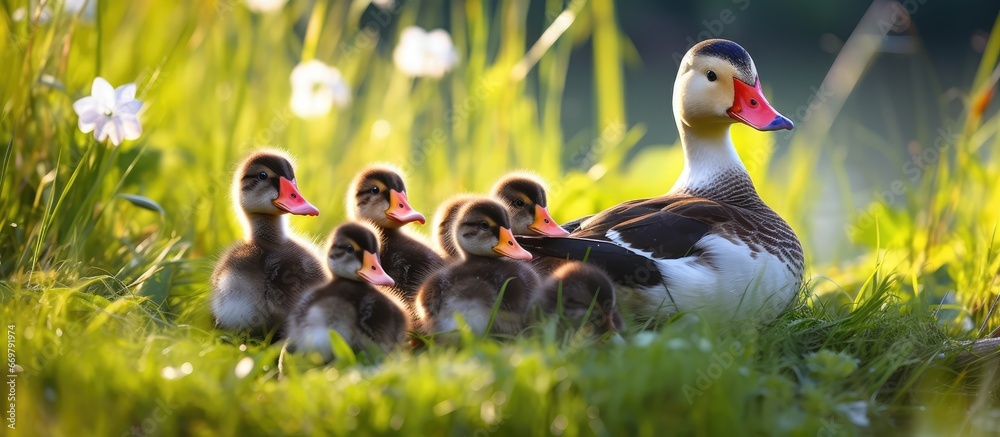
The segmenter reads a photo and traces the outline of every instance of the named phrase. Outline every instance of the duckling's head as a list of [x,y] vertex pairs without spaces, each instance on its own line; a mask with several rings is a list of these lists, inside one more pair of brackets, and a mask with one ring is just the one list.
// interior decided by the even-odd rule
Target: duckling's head
[[471,200],[459,211],[453,234],[458,247],[467,254],[496,258],[504,256],[520,260],[529,260],[533,257],[517,243],[511,230],[510,220],[507,212],[503,205],[496,201],[488,199]]
[[425,216],[413,209],[408,203],[405,184],[399,170],[386,165],[378,165],[367,168],[358,173],[351,185],[348,194],[348,210],[352,218],[368,220],[383,228],[397,228],[414,221],[425,224]]
[[278,151],[259,151],[246,158],[237,171],[235,177],[235,196],[242,210],[249,214],[281,215],[286,213],[315,216],[319,215],[319,210],[305,199],[298,190],[292,164],[287,156]]
[[370,226],[355,222],[350,222],[338,226],[332,233],[328,241],[327,250],[328,257],[327,261],[331,272],[334,276],[357,281],[364,281],[377,285],[390,286],[394,285],[394,280],[384,272],[379,260],[379,242],[376,231]]
[[[624,328],[622,320],[616,305],[615,291],[611,280],[603,271],[596,267],[588,264],[577,262],[565,263],[551,274],[556,287],[561,287],[561,299],[564,316],[578,323],[583,322],[589,310],[589,316],[587,320],[599,333],[614,331]],[[556,295],[551,295],[549,299],[555,299]]]
[[774,109],[764,97],[755,65],[746,50],[734,42],[722,39],[710,39],[697,44],[690,49],[681,61],[673,92],[673,111],[680,127],[703,128],[723,127],[739,121],[761,131],[793,129],[793,123]]
[[512,232],[516,235],[531,235],[564,236],[570,234],[559,226],[549,213],[547,207],[546,188],[542,180],[538,177],[525,172],[515,172],[500,179],[492,188],[491,195],[505,204],[511,220]]

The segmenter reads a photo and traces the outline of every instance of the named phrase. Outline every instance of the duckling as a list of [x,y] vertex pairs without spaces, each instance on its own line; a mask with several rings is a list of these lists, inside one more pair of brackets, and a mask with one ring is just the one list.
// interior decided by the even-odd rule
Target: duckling
[[376,165],[359,172],[350,186],[348,210],[351,218],[370,221],[381,233],[381,248],[379,254],[388,275],[395,279],[395,284],[390,290],[408,303],[412,301],[423,279],[444,265],[442,258],[431,248],[416,238],[403,232],[401,227],[411,222],[425,223],[425,217],[408,204],[405,184],[399,170],[385,165]]
[[562,305],[561,314],[571,321],[577,327],[582,326],[589,310],[590,316],[586,320],[598,335],[621,330],[625,328],[624,322],[617,308],[614,288],[611,279],[598,267],[580,262],[571,261],[563,264],[552,273],[544,282],[535,304],[546,314],[558,314]]
[[[569,235],[551,216],[547,207],[547,197],[545,184],[539,177],[525,171],[517,171],[506,175],[496,182],[490,191],[490,196],[505,205],[511,220],[511,230],[515,236],[534,235],[561,237]],[[459,250],[455,247],[451,232],[454,219],[461,207],[475,196],[459,195],[443,203],[436,214],[435,238],[443,252],[450,258],[458,257]]]
[[492,310],[502,288],[507,285],[491,332],[503,334],[515,334],[523,328],[527,311],[541,279],[528,262],[532,256],[521,248],[513,236],[510,219],[504,206],[497,201],[482,198],[468,201],[458,212],[453,231],[461,259],[430,276],[421,287],[417,297],[416,310],[422,324],[421,328],[427,333],[449,331],[457,329],[454,314],[459,312],[475,333],[481,335],[486,332]]
[[410,326],[410,318],[405,311],[402,303],[379,291],[375,286],[392,286],[395,282],[383,269],[379,262],[379,244],[376,230],[368,225],[350,222],[339,226],[332,232],[327,245],[327,263],[333,278],[325,284],[306,292],[288,319],[288,335],[292,349],[320,352],[328,361],[332,356],[328,330],[336,330],[356,352],[373,346],[386,353],[404,341]]
[[265,331],[280,325],[303,291],[326,280],[326,272],[312,248],[289,232],[286,214],[317,216],[320,212],[302,196],[297,187],[293,167],[287,155],[274,151],[261,151],[252,154],[243,161],[235,174],[233,191],[236,204],[242,212],[241,217],[246,235],[245,241],[231,248],[221,257],[211,277],[212,295],[212,311],[221,329]]

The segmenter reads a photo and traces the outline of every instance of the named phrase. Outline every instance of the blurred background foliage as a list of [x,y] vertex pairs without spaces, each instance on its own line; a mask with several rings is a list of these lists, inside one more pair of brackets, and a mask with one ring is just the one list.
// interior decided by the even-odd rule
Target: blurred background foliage
[[[853,321],[842,325],[864,331],[859,308],[894,308],[910,322],[929,316],[954,338],[979,338],[999,325],[994,302],[1000,294],[997,224],[1000,219],[999,117],[993,100],[1000,33],[994,30],[1000,7],[992,2],[953,3],[938,1],[806,3],[774,0],[688,1],[402,1],[387,10],[363,0],[292,0],[274,13],[255,13],[241,0],[96,2],[75,11],[53,0],[49,21],[17,14],[17,9],[37,10],[38,2],[2,0],[4,45],[0,46],[0,138],[4,142],[0,197],[0,274],[3,278],[4,315],[35,331],[27,351],[73,346],[48,332],[69,321],[86,332],[124,332],[134,336],[169,328],[169,338],[187,338],[188,353],[215,342],[207,307],[207,278],[221,249],[242,237],[229,197],[233,167],[246,152],[265,145],[286,149],[295,158],[300,191],[323,212],[318,218],[292,217],[293,228],[317,242],[344,217],[345,186],[357,170],[370,162],[391,162],[407,170],[411,204],[427,214],[452,193],[485,191],[501,174],[520,167],[537,172],[551,182],[551,212],[563,222],[633,198],[658,195],[669,189],[683,164],[669,102],[678,59],[696,41],[714,36],[736,40],[752,54],[771,103],[797,123],[793,133],[760,133],[735,125],[733,137],[763,198],[793,225],[806,247],[812,297],[803,299],[810,318]],[[79,131],[71,103],[87,94],[96,75],[118,85],[134,81],[144,105],[142,138],[112,148]],[[289,108],[291,69],[312,58],[338,68],[351,88],[351,104],[316,119],[299,119]],[[440,79],[407,77],[394,66],[392,54],[404,27],[448,29],[458,54],[458,67]],[[126,338],[91,345],[92,370],[135,366],[131,356],[99,358],[117,348],[133,351]],[[73,375],[61,353],[31,357],[52,381],[69,381]],[[528,51],[559,16],[569,26],[539,53]],[[667,328],[659,338],[706,336],[703,325]],[[483,344],[485,360],[507,361],[510,351]],[[921,360],[903,357],[878,369],[886,375]],[[564,406],[581,418],[591,411],[567,393]],[[273,347],[251,345],[257,363],[272,359]],[[761,350],[804,356],[775,339]],[[576,352],[574,356],[612,366],[622,362]],[[802,343],[816,347],[815,330],[797,331]],[[142,389],[121,381],[122,387],[99,387],[109,394]],[[140,367],[146,378],[157,379],[163,366]],[[808,427],[823,429],[819,417],[804,413]],[[752,412],[697,410],[737,418]],[[683,363],[691,375],[705,363]],[[944,338],[925,330],[921,340]],[[449,351],[428,360],[454,359]],[[406,361],[387,366],[405,372]],[[217,352],[231,361],[241,353]],[[548,393],[541,382],[531,393]]]

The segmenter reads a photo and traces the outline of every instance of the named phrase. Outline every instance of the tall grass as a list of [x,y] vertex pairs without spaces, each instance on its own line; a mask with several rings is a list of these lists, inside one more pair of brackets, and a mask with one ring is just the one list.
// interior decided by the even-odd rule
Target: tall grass
[[[214,330],[207,308],[207,278],[216,254],[241,236],[229,196],[233,164],[250,149],[273,144],[296,155],[299,189],[323,212],[319,218],[292,218],[293,227],[310,237],[323,235],[343,218],[345,185],[356,170],[371,161],[389,161],[407,169],[411,203],[426,212],[456,191],[484,191],[507,170],[526,167],[552,180],[552,210],[559,221],[588,214],[627,199],[660,194],[670,187],[649,183],[650,173],[667,182],[682,169],[679,147],[647,148],[628,159],[645,128],[629,124],[623,99],[622,58],[629,48],[609,0],[524,2],[406,2],[398,12],[382,12],[364,1],[292,1],[277,14],[251,14],[241,2],[98,2],[94,18],[57,12],[50,23],[12,20],[14,4],[8,1],[0,25],[13,43],[0,46],[0,64],[16,68],[1,77],[3,157],[0,174],[0,266],[3,322],[16,328],[18,365],[18,427],[44,434],[139,432],[173,434],[408,432],[421,435],[450,433],[657,434],[785,433],[834,435],[885,429],[987,433],[995,431],[996,381],[979,360],[956,368],[957,341],[981,337],[1000,325],[995,302],[1000,293],[998,248],[1000,115],[982,109],[994,86],[1000,31],[992,33],[953,140],[899,202],[863,205],[850,233],[864,256],[809,268],[813,277],[793,310],[764,326],[732,326],[688,313],[649,330],[630,329],[620,342],[601,341],[558,329],[554,321],[532,328],[514,341],[496,342],[465,335],[462,344],[317,366],[304,356],[280,355],[282,348]],[[95,74],[117,85],[134,81],[145,104],[142,139],[114,148],[78,131],[71,103],[86,93]],[[734,138],[764,199],[771,201],[805,233],[828,232],[803,227],[811,203],[783,198],[789,183],[802,193],[813,192],[791,168],[814,168],[814,157],[774,158],[774,136],[734,127]],[[301,120],[288,111],[289,72],[303,59],[319,59],[340,69],[353,89],[351,106],[316,120]],[[450,29],[460,56],[459,67],[442,79],[409,79],[392,66],[391,53],[401,29],[412,24]],[[592,40],[595,106],[591,131],[564,132],[560,119],[570,58],[579,42]],[[573,21],[564,34],[540,54],[526,55],[536,29],[547,27],[563,12]],[[916,145],[916,155],[934,146],[937,133],[931,132]]]

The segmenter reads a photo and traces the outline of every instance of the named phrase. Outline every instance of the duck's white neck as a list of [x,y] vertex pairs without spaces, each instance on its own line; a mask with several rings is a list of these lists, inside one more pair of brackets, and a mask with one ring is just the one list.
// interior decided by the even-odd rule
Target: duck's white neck
[[693,191],[699,192],[712,190],[726,179],[731,179],[734,175],[747,175],[746,169],[739,157],[732,143],[729,124],[719,125],[696,129],[679,121],[678,126],[685,159],[684,169],[672,188],[670,192]]
[[288,239],[288,219],[286,214],[279,215],[250,213],[246,217],[246,221],[244,225],[246,240],[251,240],[259,242],[271,242],[278,243],[283,242]]

